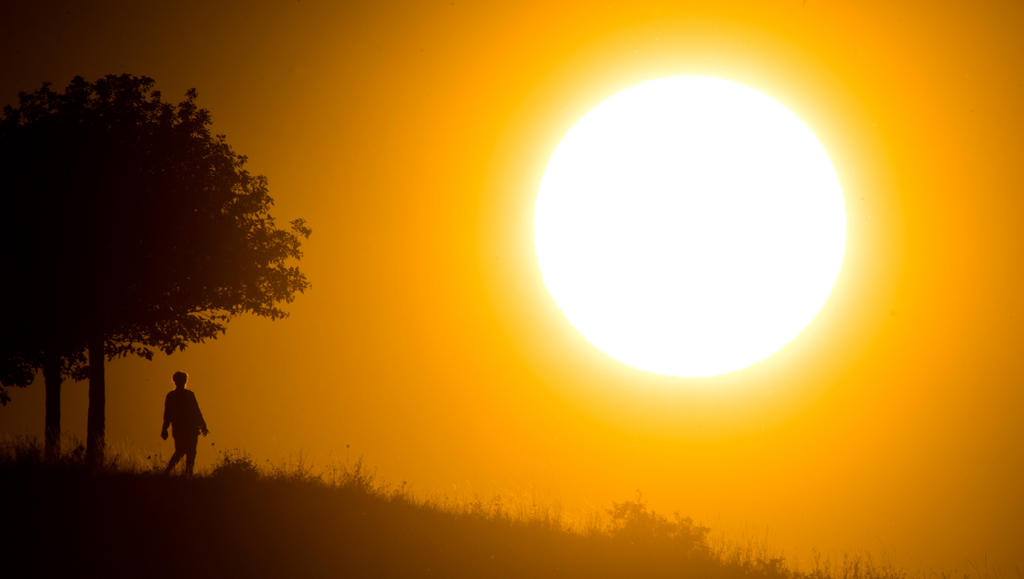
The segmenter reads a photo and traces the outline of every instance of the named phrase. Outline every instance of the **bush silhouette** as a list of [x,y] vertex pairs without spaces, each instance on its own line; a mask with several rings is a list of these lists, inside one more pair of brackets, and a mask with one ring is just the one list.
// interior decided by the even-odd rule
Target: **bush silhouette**
[[215,479],[222,479],[232,482],[257,479],[261,476],[259,470],[251,456],[239,450],[222,451],[220,460],[215,466],[210,476]]
[[708,528],[695,525],[692,519],[675,513],[671,519],[649,509],[638,492],[637,498],[631,501],[615,502],[609,510],[611,534],[617,538],[634,543],[641,542],[670,542],[685,550],[698,551],[707,551],[707,540]]

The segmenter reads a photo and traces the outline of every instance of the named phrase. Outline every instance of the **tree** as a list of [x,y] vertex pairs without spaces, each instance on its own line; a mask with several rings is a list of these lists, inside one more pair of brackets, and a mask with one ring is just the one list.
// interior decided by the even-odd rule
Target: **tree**
[[19,124],[11,121],[6,111],[0,119],[0,261],[3,265],[5,282],[0,285],[0,302],[3,312],[0,339],[0,403],[6,404],[10,399],[1,386],[26,386],[32,382],[37,371],[41,369],[45,384],[45,454],[52,459],[60,453],[60,396],[62,376],[70,374],[81,378],[85,369],[80,332],[63,322],[69,321],[60,295],[70,289],[59,278],[62,239],[58,220],[45,218],[60,211],[53,203],[60,198],[36,193],[57,186],[59,175],[49,171],[43,162],[53,147],[52,137],[42,124]]
[[60,455],[61,427],[61,409],[60,404],[62,380],[65,375],[80,376],[84,374],[81,353],[63,354],[55,347],[29,346],[27,342],[18,343],[14,338],[24,338],[24,334],[12,330],[13,325],[4,325],[5,330],[10,332],[0,344],[0,405],[5,405],[10,402],[10,397],[5,388],[11,386],[24,387],[32,383],[37,370],[42,370],[45,386],[45,408],[44,431],[45,456],[50,460]]
[[231,318],[244,312],[276,320],[287,315],[282,307],[310,285],[295,263],[301,256],[301,241],[312,233],[301,218],[292,221],[289,229],[279,228],[270,213],[272,203],[266,178],[245,170],[246,157],[234,152],[223,135],[211,134],[211,113],[197,106],[194,88],[178,104],[164,103],[151,78],[129,75],[110,75],[90,83],[76,76],[61,94],[48,87],[20,95],[18,107],[5,108],[0,130],[3,154],[17,148],[18,164],[4,163],[3,186],[15,185],[7,192],[32,210],[23,214],[32,230],[51,237],[44,245],[52,245],[53,312],[57,318],[59,351],[70,357],[88,355],[89,400],[87,459],[94,465],[103,463],[105,423],[105,361],[129,354],[151,359],[156,349],[169,354],[222,334]]

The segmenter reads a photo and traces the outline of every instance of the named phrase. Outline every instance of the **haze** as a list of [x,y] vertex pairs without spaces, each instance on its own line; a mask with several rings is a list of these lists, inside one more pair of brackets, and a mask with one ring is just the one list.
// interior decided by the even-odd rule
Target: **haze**
[[[241,448],[271,462],[302,455],[318,464],[363,458],[383,477],[426,495],[507,495],[561,506],[569,513],[596,512],[639,491],[655,509],[689,515],[740,541],[752,536],[806,562],[812,554],[871,553],[912,569],[1016,568],[1024,535],[1024,370],[1019,323],[1022,313],[1020,157],[1024,154],[1022,6],[960,3],[679,2],[332,3],[303,0],[289,3],[74,3],[51,9],[39,3],[7,6],[0,30],[0,103],[49,81],[62,88],[73,75],[148,74],[170,100],[191,87],[253,171],[267,175],[279,218],[307,217],[314,230],[302,264],[314,287],[292,304],[286,321],[236,319],[222,338],[152,362],[125,358],[108,364],[108,437],[114,450],[170,453],[159,437],[161,405],[175,370],[187,370],[212,434],[200,442],[199,468],[209,468],[220,449]],[[834,162],[847,200],[847,257],[834,292],[816,321],[792,344],[752,369],[699,383],[638,372],[598,352],[567,324],[542,284],[533,249],[531,216],[540,178],[553,149],[574,121],[612,93],[648,79],[679,74],[711,75],[744,83],[781,101],[813,129]],[[13,402],[0,410],[0,433],[42,435],[43,387],[13,390]],[[65,432],[85,438],[86,386],[68,383],[62,400]]]

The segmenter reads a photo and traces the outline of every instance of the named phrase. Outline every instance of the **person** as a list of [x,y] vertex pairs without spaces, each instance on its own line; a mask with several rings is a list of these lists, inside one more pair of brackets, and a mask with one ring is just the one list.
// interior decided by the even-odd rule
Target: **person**
[[195,396],[192,391],[185,388],[189,376],[184,372],[179,371],[174,373],[172,378],[176,388],[168,393],[165,399],[163,423],[161,434],[162,439],[166,440],[168,436],[168,425],[172,426],[172,430],[175,446],[175,450],[164,472],[169,474],[184,455],[186,459],[185,468],[186,474],[192,476],[197,449],[198,436],[201,432],[205,437],[209,432]]

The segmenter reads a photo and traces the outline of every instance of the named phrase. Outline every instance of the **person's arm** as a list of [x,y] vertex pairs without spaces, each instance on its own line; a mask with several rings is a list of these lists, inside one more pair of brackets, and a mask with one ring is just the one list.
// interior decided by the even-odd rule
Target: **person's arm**
[[198,420],[197,421],[200,427],[200,431],[204,436],[208,434],[208,428],[198,404],[198,401],[193,394],[193,398],[196,416]]
[[161,438],[166,440],[168,435],[168,427],[170,424],[170,406],[169,402],[170,396],[168,395],[165,399],[165,405],[163,417],[163,422],[161,432]]

